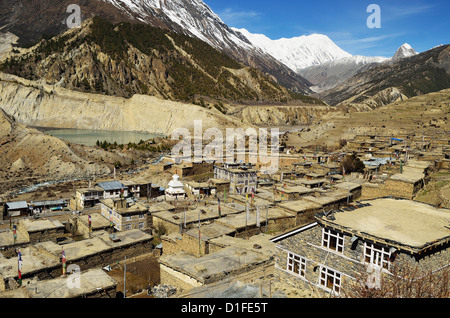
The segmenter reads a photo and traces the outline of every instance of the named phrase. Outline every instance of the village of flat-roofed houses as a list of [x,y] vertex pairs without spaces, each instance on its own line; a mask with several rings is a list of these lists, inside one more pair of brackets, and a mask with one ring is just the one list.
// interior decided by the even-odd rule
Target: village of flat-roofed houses
[[[361,274],[369,271],[374,283],[389,275],[394,264],[404,263],[438,275],[449,266],[450,215],[448,194],[442,192],[437,203],[421,202],[418,196],[450,169],[450,137],[443,135],[434,139],[422,137],[419,141],[410,136],[357,135],[338,151],[325,153],[318,148],[295,149],[281,146],[277,159],[277,171],[268,175],[259,162],[250,162],[248,151],[244,161],[224,162],[182,162],[170,154],[144,166],[145,173],[110,175],[97,180],[91,178],[70,191],[70,195],[59,199],[25,200],[3,200],[1,204],[0,259],[0,297],[46,298],[51,297],[140,297],[220,297],[224,295],[235,297],[325,297],[346,295],[345,291]],[[360,171],[354,171],[343,163],[350,161],[360,164]]]

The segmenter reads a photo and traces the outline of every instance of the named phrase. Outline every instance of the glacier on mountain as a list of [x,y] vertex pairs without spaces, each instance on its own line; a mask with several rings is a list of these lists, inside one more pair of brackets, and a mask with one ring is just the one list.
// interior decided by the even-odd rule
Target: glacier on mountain
[[298,37],[288,38],[282,38],[273,40],[262,34],[254,34],[245,29],[241,29],[231,28],[234,30],[241,33],[253,44],[282,62],[296,72],[307,67],[318,65],[331,61],[352,56],[336,45],[328,36],[320,34],[303,35]]

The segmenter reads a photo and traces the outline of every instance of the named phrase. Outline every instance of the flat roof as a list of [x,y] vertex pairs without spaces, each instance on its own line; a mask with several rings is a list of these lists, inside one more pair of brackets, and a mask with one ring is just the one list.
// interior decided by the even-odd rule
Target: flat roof
[[207,182],[188,181],[187,181],[186,184],[187,185],[193,188],[214,188],[216,187],[215,184]]
[[[245,212],[221,218],[216,220],[215,222],[231,228],[236,229],[242,228],[246,226],[255,226],[257,222],[256,214],[256,210],[254,211],[250,211],[249,214],[249,219],[247,222],[247,213]],[[260,211],[259,222],[262,223],[266,221],[265,213],[262,211]]]
[[70,275],[63,277],[39,281],[30,280],[28,284],[24,283],[23,288],[8,290],[4,293],[0,293],[0,298],[74,298],[93,293],[100,290],[115,288],[117,284],[117,282],[101,269],[92,269],[79,273],[79,287],[70,286],[67,281],[70,280]]
[[[294,186],[287,186],[284,188],[284,192],[287,193],[296,193],[303,194],[315,192],[315,190],[301,185],[298,185]],[[282,189],[278,189],[276,190],[280,190]]]
[[150,202],[148,206],[149,206],[148,211],[154,213],[154,212],[167,211],[174,210],[175,208],[175,206],[171,204],[166,201],[162,201],[160,202]]
[[66,244],[62,246],[53,242],[42,242],[35,245],[53,255],[57,256],[61,255],[62,249],[63,247],[64,249],[67,261],[72,261],[89,256],[97,254],[108,250],[127,246],[128,245],[150,240],[154,237],[138,229],[114,233],[119,240],[117,241],[112,241],[109,237],[109,233],[105,232],[95,237]]
[[293,183],[302,185],[305,184],[309,185],[314,184],[324,183],[328,180],[322,178],[318,179],[312,179],[300,178],[300,179],[289,181]]
[[256,250],[270,257],[276,254],[276,244],[270,241],[273,237],[272,235],[268,235],[263,233],[258,233],[260,234],[250,236],[249,238],[243,238],[233,237],[228,235],[224,235],[216,238],[211,239],[209,242],[224,246],[231,246],[238,247],[244,249]]
[[217,178],[212,178],[208,179],[213,183],[218,184],[225,184],[230,183],[230,181],[225,179]]
[[425,177],[425,175],[423,169],[419,168],[408,167],[404,167],[402,173],[398,173],[393,175],[388,178],[396,181],[400,181],[410,183],[414,183],[419,181]]
[[[228,235],[234,232],[235,230],[227,226],[222,225],[215,222],[212,223],[205,226],[200,226],[200,235],[202,240],[206,241],[219,237],[223,235]],[[197,228],[192,228],[184,233],[184,234],[197,238],[199,237],[199,229]]]
[[257,250],[243,249],[240,247],[230,246],[221,249],[213,253],[207,254],[199,258],[185,252],[179,252],[174,254],[164,255],[159,259],[160,264],[176,270],[182,273],[192,277],[203,284],[220,280],[225,273],[232,274],[234,272],[241,273],[243,269],[250,266],[254,266],[268,262],[271,258]]
[[[258,195],[258,193],[255,193],[255,195],[253,199],[253,204],[254,206],[258,205],[262,206],[273,205],[272,201],[270,201],[270,197],[269,196],[263,197],[262,195]],[[238,201],[241,205],[242,204],[245,209],[247,197],[243,194],[229,194],[231,195],[227,195],[227,198]],[[251,206],[252,198],[250,192],[248,195],[248,204],[250,204]]]
[[22,219],[24,220],[20,220],[20,224],[29,232],[41,231],[45,230],[61,228],[64,228],[64,226],[61,222],[57,220],[43,219],[38,220],[26,219]]
[[363,187],[362,186],[362,185],[357,183],[345,181],[343,182],[342,182],[334,184],[335,187],[341,189],[346,190],[350,189],[350,191],[355,189]]
[[336,202],[342,200],[348,196],[348,191],[343,189],[339,189],[330,192],[326,192],[325,194],[317,196],[308,196],[302,197],[306,200],[308,200],[319,204],[324,205]]
[[323,205],[317,202],[313,202],[309,200],[301,199],[298,200],[288,201],[279,204],[280,207],[295,212],[301,212],[312,209],[320,209]]
[[411,200],[407,200],[387,198],[363,201],[359,203],[367,205],[360,208],[349,211],[345,211],[334,213],[335,220],[329,221],[324,217],[318,218],[318,222],[322,221],[342,227],[358,233],[365,233],[371,236],[396,242],[400,244],[416,248],[423,248],[438,241],[450,239],[450,229],[447,227],[450,219],[450,209],[439,209],[429,205]]
[[[28,275],[31,273],[38,272],[46,268],[49,268],[62,265],[60,261],[59,256],[54,255],[49,255],[45,253],[38,249],[36,245],[20,248],[21,253],[22,257],[22,275]],[[6,258],[2,258],[2,261],[0,263],[0,276],[3,276],[3,280],[11,277],[13,278],[18,276],[18,260],[17,255],[16,257]],[[59,246],[59,255],[61,254],[61,246]],[[52,243],[56,245],[56,243]]]
[[110,226],[110,220],[103,216],[98,212],[94,212],[94,213],[79,215],[77,216],[79,220],[83,222],[86,226],[89,224],[89,214],[91,217],[91,223],[92,229],[99,229],[104,228]]
[[115,206],[115,202],[120,201],[109,198],[108,199],[104,199],[100,200],[101,203],[121,214],[134,213],[139,212],[146,213],[149,209],[144,205],[137,202],[131,201],[130,203],[127,199],[126,206],[125,208]]

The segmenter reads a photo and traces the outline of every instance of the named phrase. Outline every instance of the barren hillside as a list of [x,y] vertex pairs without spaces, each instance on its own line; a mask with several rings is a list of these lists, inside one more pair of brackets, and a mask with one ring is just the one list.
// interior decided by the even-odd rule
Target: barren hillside
[[374,134],[390,136],[394,136],[398,134],[410,134],[414,133],[418,136],[427,135],[436,135],[450,132],[450,89],[446,89],[441,91],[411,98],[404,101],[399,101],[373,110],[361,111],[357,111],[343,107],[338,111],[329,113],[325,115],[304,131],[300,133],[289,133],[287,144],[297,146],[317,145],[332,146],[336,146],[340,140],[351,139],[360,134]]
[[69,143],[18,123],[0,108],[0,193],[7,193],[16,187],[28,185],[44,180],[53,180],[77,177],[86,177],[111,173],[113,165],[117,161],[125,163],[131,160],[114,153],[101,150],[103,149],[82,146]]

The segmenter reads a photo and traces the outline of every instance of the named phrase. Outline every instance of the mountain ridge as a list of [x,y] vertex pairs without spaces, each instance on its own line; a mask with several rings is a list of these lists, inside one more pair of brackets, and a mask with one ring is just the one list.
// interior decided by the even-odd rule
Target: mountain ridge
[[[146,24],[198,38],[206,42],[242,63],[257,69],[270,76],[280,84],[297,93],[308,94],[313,93],[309,88],[311,83],[271,56],[251,46],[247,39],[229,28],[202,0],[191,0],[187,1],[179,0],[166,1],[150,0],[83,0],[78,3],[81,10],[81,20],[84,21],[95,16],[101,17],[112,23],[127,22]],[[65,11],[73,1],[69,0],[3,0],[5,4],[0,7],[0,29],[4,32],[8,31],[20,37],[18,43],[23,46],[34,44],[45,35],[55,35],[63,33],[68,29],[64,22],[70,14]]]
[[273,40],[262,34],[254,34],[245,29],[241,29],[231,28],[234,30],[243,34],[253,44],[282,62],[296,72],[307,67],[318,65],[331,61],[352,56],[343,50],[334,43],[328,36],[321,34],[304,35],[291,38],[282,38]]
[[[261,72],[241,64],[227,55],[198,39],[189,37],[178,33],[147,25],[122,22],[114,25],[98,17],[85,21],[80,28],[72,29],[56,37],[43,41],[23,54],[18,54],[4,61],[0,66],[2,71],[32,80],[42,80],[49,84],[76,90],[131,98],[135,94],[147,94],[167,99],[203,104],[206,99],[211,99],[212,103],[223,102],[285,102],[290,100],[308,98],[289,91]],[[309,101],[320,102],[310,97]]]
[[433,48],[424,52],[396,60],[389,60],[383,63],[378,64],[353,76],[346,81],[333,88],[318,94],[317,95],[331,105],[354,104],[366,105],[372,108],[384,105],[400,100],[445,89],[450,87],[450,44]]

